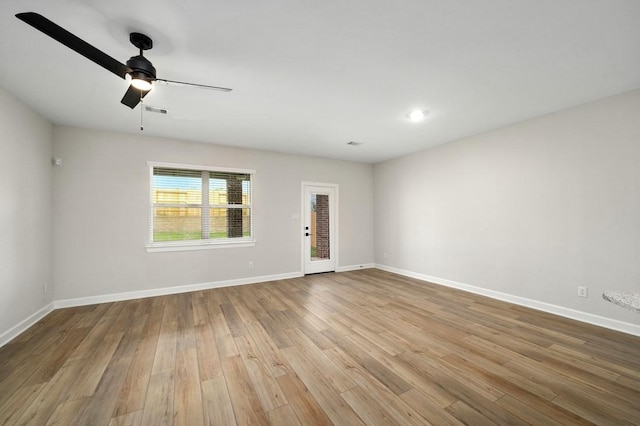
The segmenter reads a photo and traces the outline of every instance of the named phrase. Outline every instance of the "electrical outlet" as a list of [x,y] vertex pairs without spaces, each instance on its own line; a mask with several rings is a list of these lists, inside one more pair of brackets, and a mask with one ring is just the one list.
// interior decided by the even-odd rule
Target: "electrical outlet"
[[389,258],[388,257],[388,256],[387,252],[384,252],[383,257],[385,259]]
[[249,269],[252,269],[254,267],[254,263],[251,261],[247,263],[249,264],[248,265]]
[[44,282],[43,287],[43,293],[47,293],[48,287],[46,282]]
[[584,286],[578,286],[578,296],[581,297],[587,298],[588,296],[588,288]]

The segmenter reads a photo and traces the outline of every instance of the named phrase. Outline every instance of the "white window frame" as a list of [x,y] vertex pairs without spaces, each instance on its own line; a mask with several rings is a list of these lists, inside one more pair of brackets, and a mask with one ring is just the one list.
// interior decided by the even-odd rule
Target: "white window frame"
[[[174,163],[164,162],[148,161],[147,163],[149,170],[149,239],[145,249],[149,252],[156,252],[177,251],[211,249],[236,247],[250,247],[255,246],[254,211],[254,204],[253,193],[254,179],[256,172],[252,169],[245,169]],[[208,239],[153,242],[154,216],[153,179],[155,167],[171,168],[197,171],[239,173],[251,175],[250,196],[249,194],[250,204],[241,206],[241,207],[250,209],[251,213],[251,233],[250,237],[218,239]],[[208,179],[203,180],[203,195],[202,204],[197,207],[210,207],[208,200],[209,195],[208,186]],[[189,207],[192,205],[181,205],[178,207]],[[229,207],[216,205],[215,207]],[[237,204],[232,207],[240,207]],[[205,220],[205,227],[208,225]]]

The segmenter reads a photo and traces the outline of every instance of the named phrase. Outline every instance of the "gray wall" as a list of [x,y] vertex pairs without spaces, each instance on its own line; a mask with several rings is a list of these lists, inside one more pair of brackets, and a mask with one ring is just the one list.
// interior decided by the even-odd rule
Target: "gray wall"
[[[639,292],[640,285],[640,90],[631,92],[535,119],[379,164],[374,168],[376,263],[400,270],[434,277],[635,324],[640,323],[640,315],[603,301],[600,293],[608,288]],[[577,297],[577,285],[588,286],[590,294],[587,299]]]
[[[54,170],[54,277],[57,300],[87,297],[176,286],[295,273],[301,270],[301,221],[293,215],[300,214],[301,180],[339,184],[339,267],[373,263],[373,165],[247,150],[197,143],[62,127],[55,127],[54,132],[54,156],[63,158],[64,166]],[[149,196],[149,174],[147,161],[156,161],[250,169],[256,170],[253,192],[256,246],[252,247],[173,252],[148,253],[144,247],[148,240]],[[254,263],[253,269],[247,268],[250,261]]]
[[[0,336],[51,303],[53,293],[51,272],[52,264],[52,166],[51,162],[52,148],[52,126],[0,87],[0,245]],[[42,289],[46,282],[49,288],[46,295]]]
[[[605,287],[640,292],[640,119],[640,91],[627,93],[372,166],[364,164],[278,154],[179,141],[52,126],[0,88],[0,119],[2,155],[0,159],[0,290],[0,337],[36,313],[46,311],[52,301],[195,284],[300,272],[300,221],[293,216],[300,212],[300,180],[340,184],[340,267],[365,264],[375,262],[398,270],[435,277],[629,323],[640,324],[640,316],[601,300],[600,294]],[[161,253],[149,253],[144,249],[148,238],[148,160],[255,169],[256,247]],[[585,300],[576,296],[576,285],[588,285],[591,296]],[[51,156],[63,157],[64,167],[51,168]],[[43,283],[49,283],[49,292],[43,293]]]

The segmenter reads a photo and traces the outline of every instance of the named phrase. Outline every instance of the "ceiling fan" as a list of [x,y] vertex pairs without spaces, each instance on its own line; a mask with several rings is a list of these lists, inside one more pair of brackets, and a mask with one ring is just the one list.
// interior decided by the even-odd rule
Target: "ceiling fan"
[[156,78],[156,70],[148,59],[143,56],[143,51],[153,48],[153,42],[148,36],[136,32],[130,33],[130,42],[139,49],[139,55],[132,57],[124,64],[81,39],[38,13],[33,12],[17,13],[16,17],[111,72],[124,79],[130,81],[130,85],[123,97],[121,103],[133,109],[151,89],[153,81],[168,84],[182,85],[228,92],[233,89],[221,87]]

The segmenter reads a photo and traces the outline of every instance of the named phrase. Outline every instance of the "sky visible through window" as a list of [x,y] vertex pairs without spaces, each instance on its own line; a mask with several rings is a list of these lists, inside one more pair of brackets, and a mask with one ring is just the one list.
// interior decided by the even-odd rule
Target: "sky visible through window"
[[153,175],[153,187],[159,189],[182,189],[186,190],[191,189],[196,190],[201,188],[202,178],[187,177],[173,176],[163,176]]
[[[153,175],[153,188],[158,189],[168,189],[191,190],[200,190],[201,188],[202,179],[198,177],[172,176],[165,176]],[[225,179],[209,179],[209,190],[213,191],[217,190],[222,191],[226,191],[227,187],[227,183]],[[250,181],[243,181],[243,193],[248,193]]]

